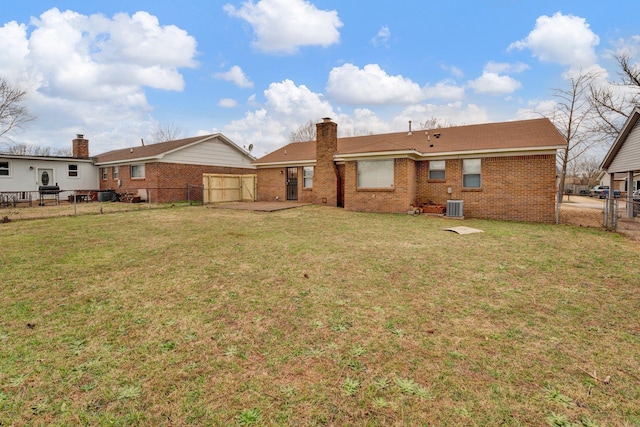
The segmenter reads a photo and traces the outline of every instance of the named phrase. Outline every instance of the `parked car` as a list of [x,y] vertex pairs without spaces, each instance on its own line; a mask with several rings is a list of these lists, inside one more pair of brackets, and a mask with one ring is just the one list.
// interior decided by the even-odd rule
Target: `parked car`
[[[607,198],[609,194],[609,186],[607,186],[597,185],[592,188],[590,192],[590,197],[597,197],[601,199]],[[620,194],[620,190],[614,190],[614,198],[619,198],[621,193]]]
[[640,188],[639,190],[635,190],[632,194],[632,199],[635,201],[640,201]]
[[599,197],[600,199],[600,195],[604,193],[605,189],[608,192],[609,187],[608,186],[596,185],[590,191],[590,197]]

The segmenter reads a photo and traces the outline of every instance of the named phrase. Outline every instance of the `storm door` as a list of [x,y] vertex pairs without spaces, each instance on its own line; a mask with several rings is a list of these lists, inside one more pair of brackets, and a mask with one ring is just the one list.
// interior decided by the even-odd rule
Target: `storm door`
[[287,167],[286,170],[286,199],[289,201],[298,201],[298,167]]
[[53,169],[40,169],[39,167],[38,172],[38,185],[40,186],[44,186],[55,185],[55,183],[53,179]]

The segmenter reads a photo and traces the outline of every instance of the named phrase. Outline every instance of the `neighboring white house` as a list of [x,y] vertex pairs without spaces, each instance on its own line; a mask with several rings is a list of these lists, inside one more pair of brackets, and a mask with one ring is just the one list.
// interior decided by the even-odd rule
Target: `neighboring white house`
[[[639,189],[638,174],[640,171],[640,108],[636,107],[629,117],[627,121],[605,157],[601,165],[601,169],[609,176],[609,183],[613,182],[615,187],[618,175],[626,176],[626,183],[631,183],[631,185],[625,184],[627,191],[631,186],[631,190]],[[627,217],[633,217],[633,208],[632,203],[627,203]],[[628,191],[627,197],[628,201],[632,201],[632,191]]]
[[88,157],[88,140],[84,139],[82,135],[78,135],[73,141],[73,157],[39,156],[0,154],[0,193],[21,192],[19,199],[28,199],[31,192],[31,198],[35,200],[39,197],[37,192],[41,186],[58,186],[60,190],[60,197],[65,197],[75,191],[85,191],[99,189],[99,179],[93,160]]

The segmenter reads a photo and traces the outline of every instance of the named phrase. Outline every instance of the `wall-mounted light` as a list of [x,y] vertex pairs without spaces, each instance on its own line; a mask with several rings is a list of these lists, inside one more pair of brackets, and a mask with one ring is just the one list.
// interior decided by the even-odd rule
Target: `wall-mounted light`
[[283,170],[281,170],[278,172],[282,175],[283,174]]
[[29,170],[34,170],[34,168],[35,167],[31,166],[30,165]]

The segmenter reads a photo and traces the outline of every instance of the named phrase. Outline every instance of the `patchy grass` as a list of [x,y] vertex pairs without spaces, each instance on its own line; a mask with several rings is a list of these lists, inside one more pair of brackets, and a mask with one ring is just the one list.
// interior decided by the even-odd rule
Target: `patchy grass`
[[581,425],[640,425],[640,268],[638,244],[616,235],[592,228],[465,220],[464,224],[486,232],[462,236],[440,230],[452,223],[438,218],[354,213],[336,209],[313,206],[268,214],[193,207],[0,223],[3,250],[0,254],[0,425]]

